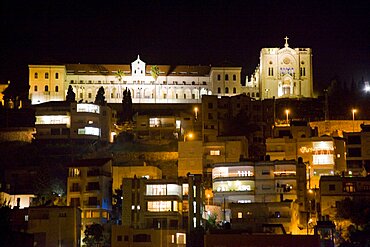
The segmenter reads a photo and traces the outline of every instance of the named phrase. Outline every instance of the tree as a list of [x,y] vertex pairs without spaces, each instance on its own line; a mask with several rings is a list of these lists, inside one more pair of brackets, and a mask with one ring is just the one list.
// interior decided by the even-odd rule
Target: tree
[[151,76],[155,79],[153,80],[157,81],[157,79],[160,73],[159,67],[157,65],[153,65],[151,68],[151,72],[150,70]]
[[0,201],[0,246],[11,246],[11,239],[9,238],[11,231],[11,223],[10,219],[11,209],[9,205],[9,202],[4,201]]
[[115,190],[112,196],[112,209],[113,207],[112,214],[112,220],[116,221],[117,224],[121,219],[122,209],[122,202],[123,190],[121,189],[115,189]]
[[66,97],[66,101],[69,102],[73,102],[77,101],[75,99],[75,92],[74,94],[73,89],[71,85],[69,85]]
[[95,98],[95,102],[94,102],[95,104],[104,105],[106,104],[105,97],[105,91],[103,87],[100,87],[97,93]]
[[126,88],[123,93],[122,106],[122,113],[120,118],[120,122],[123,123],[128,122],[132,122],[132,114],[133,116],[132,104],[131,91]]
[[95,245],[101,244],[102,243],[104,239],[103,237],[103,233],[104,229],[102,225],[95,223],[91,225],[87,225],[85,231],[84,230],[85,237],[83,240],[87,247],[92,247]]
[[119,81],[121,83],[123,78],[125,75],[123,71],[119,69],[115,74],[115,76]]

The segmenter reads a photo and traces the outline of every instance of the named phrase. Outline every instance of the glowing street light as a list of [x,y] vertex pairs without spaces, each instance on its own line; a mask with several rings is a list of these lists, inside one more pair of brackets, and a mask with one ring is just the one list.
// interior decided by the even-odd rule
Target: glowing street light
[[354,133],[355,124],[354,119],[355,121],[355,113],[357,113],[357,109],[352,109],[352,118],[353,122],[352,120],[353,124],[353,131]]
[[192,132],[188,132],[190,133],[184,134],[184,142],[186,142],[186,139],[193,139],[194,135]]
[[195,120],[199,119],[198,118],[198,107],[194,107],[195,116]]
[[286,116],[286,121],[288,125],[289,123],[289,116],[290,110],[288,109],[285,110]]

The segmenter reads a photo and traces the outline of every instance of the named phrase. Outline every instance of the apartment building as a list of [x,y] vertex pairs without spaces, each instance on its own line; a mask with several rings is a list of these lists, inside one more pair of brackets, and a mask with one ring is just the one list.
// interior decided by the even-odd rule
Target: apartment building
[[333,219],[336,218],[336,212],[337,204],[344,199],[349,198],[353,200],[370,199],[370,177],[360,177],[338,176],[322,176],[320,180],[320,194],[317,196],[320,196],[320,201],[321,215],[325,216],[326,215]]
[[[102,158],[100,159],[88,159],[75,161],[69,166],[68,170],[69,170],[67,182],[67,205],[78,207],[82,210],[82,226],[81,230],[84,232],[86,225],[96,223],[104,225],[110,218],[110,214],[112,210],[112,162],[110,158]],[[81,234],[83,239],[83,234]]]
[[81,235],[81,209],[74,207],[64,206],[42,207],[32,207],[21,209],[13,209],[11,212],[11,227],[13,231],[20,232],[25,232],[33,235],[33,246],[47,247],[52,246],[60,246],[77,247],[81,246],[80,233]]
[[81,103],[61,101],[54,101],[41,104],[35,106],[36,112],[36,120],[35,124],[36,128],[36,134],[35,136],[37,140],[64,140],[68,139],[77,140],[99,140],[105,142],[113,142],[115,134],[114,129],[114,125],[116,122],[116,113],[109,106],[105,106],[89,103]]
[[112,229],[112,246],[186,246],[189,232],[203,225],[203,193],[201,176],[195,175],[190,175],[185,179],[156,179],[134,178],[124,178],[122,183],[123,195],[122,218],[122,225],[115,225]]
[[318,187],[320,176],[327,175],[333,175],[346,170],[345,143],[342,138],[336,138],[328,136],[317,136],[315,129],[311,129],[306,121],[290,121],[289,124],[285,124],[281,126],[276,126],[274,130],[274,136],[266,140],[266,155],[269,155],[271,160],[287,160],[292,159],[297,160],[300,156],[306,165],[308,185],[311,188]]

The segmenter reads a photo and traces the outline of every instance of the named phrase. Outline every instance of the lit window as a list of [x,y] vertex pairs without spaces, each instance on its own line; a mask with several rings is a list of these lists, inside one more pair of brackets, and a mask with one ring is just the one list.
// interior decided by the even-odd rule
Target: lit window
[[25,221],[28,221],[29,217],[29,215],[25,215]]
[[243,213],[242,212],[238,212],[237,217],[238,215],[239,220],[241,218],[243,218]]
[[161,125],[161,120],[157,118],[150,118],[149,121],[149,127],[160,127]]
[[36,125],[41,124],[65,124],[68,126],[70,123],[70,117],[65,115],[51,115],[49,116],[36,116],[36,121],[35,123]]
[[86,211],[85,216],[85,218],[91,218],[92,216],[92,212],[90,211]]
[[86,127],[82,129],[78,129],[78,135],[89,135],[100,136],[100,129],[95,127]]
[[100,107],[98,105],[90,104],[80,103],[82,104],[77,104],[77,112],[85,112],[96,113],[100,113]]
[[147,207],[149,212],[163,212],[172,211],[171,205],[171,201],[148,201]]
[[186,244],[186,234],[184,233],[176,233],[176,243],[179,244]]
[[220,154],[220,150],[210,150],[210,155],[215,156],[219,156]]
[[135,205],[132,205],[131,208],[133,210],[135,210]]

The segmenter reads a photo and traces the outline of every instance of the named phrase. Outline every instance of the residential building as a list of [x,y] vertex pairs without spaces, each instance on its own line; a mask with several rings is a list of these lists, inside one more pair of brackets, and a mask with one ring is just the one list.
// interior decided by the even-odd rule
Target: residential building
[[64,140],[68,139],[75,140],[99,140],[103,142],[113,142],[115,134],[114,129],[114,125],[116,121],[115,111],[112,111],[110,107],[105,105],[103,106],[90,103],[81,103],[61,101],[54,101],[52,102],[48,102],[35,106],[36,112],[36,120],[35,124],[36,128],[36,139],[41,140]]
[[248,156],[248,145],[245,137],[237,136],[220,137],[212,141],[205,142],[200,140],[192,140],[190,139],[178,142],[178,151],[179,155],[178,160],[178,177],[186,177],[188,173],[195,174],[203,174],[207,176],[211,174],[211,165],[215,163],[224,162],[237,162],[241,159],[246,159]]
[[278,161],[267,161],[253,162],[249,161],[230,163],[222,163],[214,164],[212,170],[213,192],[214,195],[213,202],[219,205],[226,203],[243,203],[266,202],[279,202],[287,200],[293,201],[298,200],[304,203],[305,197],[305,189],[306,183],[305,168],[304,164],[291,160],[282,160]]
[[[280,224],[284,227],[284,231],[287,233],[294,234],[298,233],[299,217],[298,204],[290,200],[288,200],[281,202],[267,202],[245,203],[230,203],[231,215],[231,223],[233,229],[242,229],[247,230],[251,233],[261,233],[266,231],[265,226],[269,224]],[[269,233],[282,234],[281,229],[274,228],[275,231]]]
[[138,166],[140,165],[135,166],[133,165],[125,166],[127,165],[114,165],[113,168],[113,191],[117,190],[115,189],[120,189],[122,184],[123,179],[128,178],[132,178],[137,177],[135,178],[157,179],[162,179],[162,172],[158,167],[145,165]]
[[304,97],[313,98],[313,74],[312,51],[310,48],[290,48],[288,42],[288,37],[285,37],[285,43],[283,48],[262,48],[260,54],[260,61],[254,73],[250,78],[246,80],[246,93],[251,96],[263,99],[268,98],[274,98],[288,97],[299,98]]
[[81,210],[75,207],[59,206],[55,206],[51,207],[32,207],[21,209],[13,209],[10,217],[12,230],[18,232],[25,232],[33,235],[33,246],[47,247],[52,246],[60,246],[77,247],[81,246],[80,236],[81,232]]
[[296,160],[301,157],[307,168],[307,177],[309,189],[310,188],[318,187],[320,176],[325,175],[332,175],[345,171],[346,167],[345,163],[346,159],[345,154],[345,143],[343,139],[326,136],[318,137],[315,129],[311,129],[305,121],[290,121],[290,123],[274,127],[274,137],[266,139],[266,154],[270,156],[270,160],[287,160],[292,159]]
[[354,175],[359,176],[365,175],[370,173],[370,125],[366,124],[360,124],[361,131],[357,132],[343,132],[344,139],[346,140],[346,153],[347,169],[346,171],[348,175]]
[[[95,223],[104,225],[108,222],[112,208],[112,160],[109,158],[102,158],[98,159],[89,159],[74,161],[69,167],[69,173],[67,181],[67,205],[78,207],[82,210],[82,226],[81,230],[84,231],[86,226]],[[82,239],[85,236],[82,232]]]
[[190,175],[185,179],[157,179],[135,178],[124,178],[122,185],[123,195],[122,218],[122,225],[116,225],[112,227],[112,246],[186,246],[188,239],[188,234],[196,228],[203,225],[203,191],[201,175]]
[[335,219],[336,217],[336,212],[337,204],[341,201],[347,198],[354,200],[370,199],[370,177],[360,177],[338,176],[322,176],[320,180],[320,195],[316,195],[320,197],[320,206],[321,216],[329,215],[330,218]]

